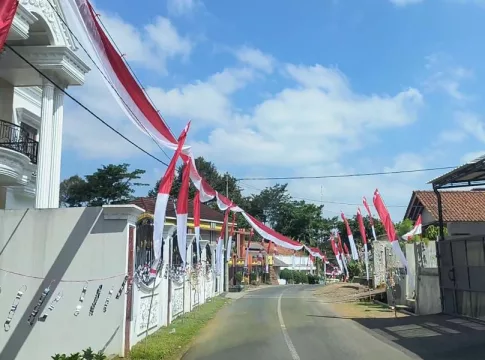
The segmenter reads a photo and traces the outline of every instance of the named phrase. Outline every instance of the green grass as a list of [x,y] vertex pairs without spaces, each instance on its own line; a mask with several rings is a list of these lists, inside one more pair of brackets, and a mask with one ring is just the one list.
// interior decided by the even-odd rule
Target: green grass
[[209,302],[200,306],[199,308],[176,319],[167,327],[162,328],[147,338],[141,341],[132,348],[129,359],[134,360],[167,360],[178,359],[188,348],[197,335],[225,304],[227,304],[230,300],[220,297],[215,297]]

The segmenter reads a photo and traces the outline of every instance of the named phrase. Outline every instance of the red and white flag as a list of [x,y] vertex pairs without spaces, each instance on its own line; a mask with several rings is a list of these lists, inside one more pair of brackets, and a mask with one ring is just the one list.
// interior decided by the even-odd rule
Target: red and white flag
[[248,265],[249,255],[249,251],[251,242],[254,235],[254,230],[251,228],[248,242],[247,243],[246,251],[245,256],[245,261],[244,266],[247,267]]
[[229,209],[228,208],[225,212],[223,224],[221,228],[220,236],[219,237],[217,241],[216,254],[216,268],[218,269],[219,273],[223,271],[223,255],[224,233],[227,225],[229,213]]
[[351,253],[352,257],[353,260],[357,260],[359,259],[358,252],[356,246],[351,229],[347,219],[346,218],[343,212],[341,212],[341,217],[345,224],[346,228],[347,235],[351,249]]
[[369,281],[369,270],[368,261],[369,263],[368,256],[368,249],[366,233],[365,227],[362,215],[360,209],[361,208],[358,208],[357,213],[357,222],[358,220],[359,229],[364,246],[364,251],[365,261],[366,271],[367,281]]
[[64,0],[60,2],[63,11],[66,15],[77,38],[81,39],[84,47],[92,60],[104,75],[102,76],[113,96],[128,117],[143,133],[148,134],[163,146],[175,150],[177,146],[177,142],[158,110],[152,104],[126,64],[122,56],[116,49],[105,32],[97,17],[96,13],[89,0]]
[[233,213],[232,222],[231,228],[227,244],[226,254],[226,258],[228,262],[229,261],[231,257],[232,241],[233,238],[235,225],[236,213]]
[[340,252],[337,245],[336,245],[334,237],[333,238],[333,234],[330,238],[331,246],[337,261],[339,267],[341,272],[343,273],[344,271],[343,265],[340,256]]
[[169,198],[169,194],[172,186],[175,175],[176,164],[179,157],[189,129],[190,127],[190,121],[183,130],[179,137],[178,144],[179,144],[167,168],[165,173],[160,182],[155,206],[154,217],[154,231],[153,235],[154,257],[154,263],[150,271],[151,276],[156,276],[156,272],[161,258],[161,254],[166,211]]
[[421,215],[419,215],[412,230],[403,235],[402,234],[402,239],[406,240],[407,241],[412,240],[413,237],[418,235],[422,235],[422,220]]
[[178,196],[176,207],[177,233],[177,239],[179,251],[182,261],[182,265],[185,265],[187,261],[187,231],[188,209],[188,203],[190,180],[190,167],[188,163],[186,163],[183,170],[181,187]]
[[19,1],[17,0],[2,0],[0,3],[0,52],[3,48],[5,43],[12,24],[15,16]]
[[201,249],[200,248],[200,194],[197,190],[194,198],[193,201],[193,207],[194,227],[194,231],[196,243],[197,251],[197,261],[199,262],[201,261],[200,256]]
[[366,199],[366,197],[363,197],[363,204],[366,209],[368,215],[374,241],[376,241],[377,240],[376,235],[374,223],[372,214],[370,208]]
[[408,266],[407,261],[403,252],[399,244],[398,239],[395,228],[388,210],[387,209],[378,190],[376,189],[374,194],[373,201],[375,207],[381,221],[383,225],[389,240],[395,253],[399,258],[403,266],[408,270]]

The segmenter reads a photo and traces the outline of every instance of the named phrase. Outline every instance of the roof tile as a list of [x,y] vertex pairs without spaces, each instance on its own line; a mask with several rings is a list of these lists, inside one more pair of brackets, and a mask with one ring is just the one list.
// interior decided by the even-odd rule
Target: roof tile
[[[485,191],[441,191],[443,210],[443,216],[444,222],[485,222]],[[438,220],[438,214],[437,195],[432,191],[415,191],[414,194],[417,198],[436,220]]]

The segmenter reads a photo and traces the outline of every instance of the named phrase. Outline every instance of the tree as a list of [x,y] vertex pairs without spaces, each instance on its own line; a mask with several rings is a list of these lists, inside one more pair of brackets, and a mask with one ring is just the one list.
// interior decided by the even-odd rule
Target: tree
[[88,206],[100,206],[110,204],[123,204],[128,203],[134,199],[133,195],[135,191],[134,187],[139,186],[146,186],[147,184],[137,182],[146,171],[138,169],[129,172],[129,164],[123,164],[116,165],[110,164],[97,169],[93,174],[85,176],[85,179],[75,175],[61,182],[60,187],[60,198],[63,206],[71,207]]
[[244,200],[244,207],[250,214],[271,227],[276,226],[277,219],[282,206],[291,202],[291,197],[287,190],[287,184],[277,184],[271,187],[267,187],[258,194],[252,195]]
[[85,195],[85,191],[86,181],[79,176],[75,175],[67,179],[63,180],[60,184],[60,207],[71,207],[82,206],[86,199]]
[[323,220],[321,216],[323,205],[318,205],[307,203],[304,201],[292,201],[282,205],[275,222],[274,229],[284,235],[298,240],[310,246],[315,246],[317,243],[317,239],[321,238],[323,231]]

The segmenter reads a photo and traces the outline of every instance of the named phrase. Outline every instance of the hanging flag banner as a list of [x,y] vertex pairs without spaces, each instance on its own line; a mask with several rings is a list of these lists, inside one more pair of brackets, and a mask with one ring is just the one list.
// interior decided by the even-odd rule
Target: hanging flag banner
[[370,208],[366,199],[366,197],[363,197],[363,204],[366,209],[368,215],[372,233],[374,241],[376,241],[377,240],[376,235],[374,223],[372,214]]
[[176,164],[179,157],[189,129],[190,127],[190,121],[179,136],[179,145],[167,168],[165,173],[160,182],[154,212],[153,240],[154,252],[154,262],[151,267],[150,272],[150,277],[155,277],[161,260],[161,255],[163,239],[163,233],[167,206],[170,192],[175,175]]
[[369,269],[368,250],[367,239],[363,218],[359,207],[357,210],[357,219],[359,227],[359,229],[364,246],[365,265],[366,269],[366,273],[367,281],[369,281]]
[[353,260],[357,260],[359,259],[358,252],[356,246],[351,229],[347,219],[346,218],[343,212],[341,212],[341,217],[344,222],[346,229],[347,235],[351,249],[352,258]]
[[233,215],[231,229],[227,244],[226,255],[226,259],[228,262],[231,258],[232,240],[233,240],[234,230],[235,225],[236,213],[233,213]]
[[341,273],[344,273],[344,268],[342,262],[340,258],[340,254],[333,235],[331,235],[330,240],[332,249],[336,258],[339,268]]
[[417,219],[413,228],[408,232],[402,236],[402,239],[406,241],[409,241],[413,239],[415,237],[413,236],[422,235],[422,221],[421,214],[420,214]]
[[404,254],[399,244],[396,232],[391,218],[389,212],[386,207],[378,190],[376,189],[374,194],[373,201],[375,207],[381,221],[383,225],[389,240],[395,253],[399,258],[402,264],[408,272],[408,264]]
[[197,262],[201,262],[200,255],[201,251],[200,246],[200,192],[198,191],[197,190],[194,198],[193,201],[193,207],[194,227],[194,231],[196,243],[197,251]]
[[343,251],[342,241],[339,233],[338,230],[336,232],[338,240],[338,247],[340,256],[345,272],[347,278],[349,277],[349,273],[347,265],[347,262],[344,255],[344,249]]
[[189,164],[185,164],[182,175],[182,181],[180,190],[178,196],[176,207],[177,235],[177,240],[179,251],[182,261],[182,266],[186,265],[187,259],[187,231],[188,209],[189,186],[190,184],[189,179],[190,169],[188,165]]
[[0,53],[3,48],[5,43],[10,29],[14,19],[15,15],[19,2],[18,0],[2,0],[0,3]]
[[254,230],[252,228],[250,231],[249,239],[247,243],[246,251],[245,256],[245,261],[244,265],[247,269],[248,266],[249,254],[250,245],[254,234]]

